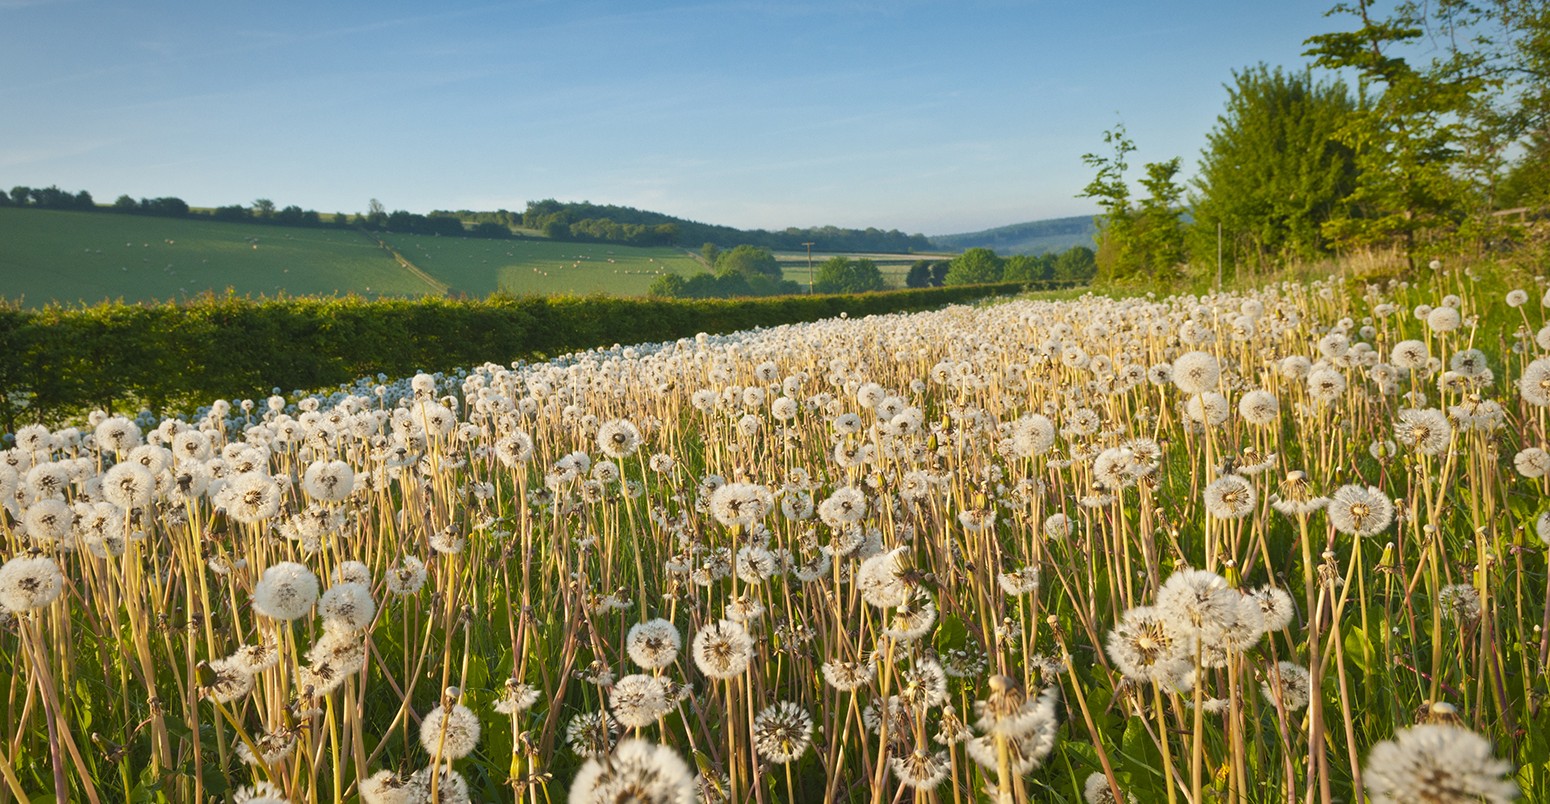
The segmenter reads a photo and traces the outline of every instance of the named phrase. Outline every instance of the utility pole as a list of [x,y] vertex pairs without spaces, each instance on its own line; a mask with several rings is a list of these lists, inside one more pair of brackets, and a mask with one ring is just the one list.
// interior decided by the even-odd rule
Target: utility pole
[[813,282],[814,278],[812,268],[812,260],[811,249],[815,242],[805,242],[801,244],[806,247],[807,253],[807,264],[809,276],[809,295],[813,295]]

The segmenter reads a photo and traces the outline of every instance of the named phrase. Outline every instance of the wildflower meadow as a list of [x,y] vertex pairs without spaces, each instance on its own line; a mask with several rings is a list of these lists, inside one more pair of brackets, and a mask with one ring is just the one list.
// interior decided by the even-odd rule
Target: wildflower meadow
[[1545,800],[1549,762],[1550,445],[1550,297],[1543,276],[1444,270],[1422,281],[1333,279],[1195,296],[1022,300],[780,326],[403,379],[367,378],[339,391],[217,402],[183,417],[109,415],[18,427],[0,458],[0,802],[871,802],[1492,802]]

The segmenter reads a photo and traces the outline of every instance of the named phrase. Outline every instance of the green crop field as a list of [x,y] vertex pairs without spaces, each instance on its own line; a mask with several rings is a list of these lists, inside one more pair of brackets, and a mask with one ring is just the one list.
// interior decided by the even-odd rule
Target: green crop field
[[[56,303],[174,300],[230,289],[240,295],[318,295],[354,293],[370,297],[454,294],[480,297],[495,293],[644,295],[656,277],[667,272],[690,275],[706,269],[694,254],[679,248],[533,240],[492,240],[396,234],[369,235],[356,231],[0,207],[0,297],[32,306]],[[890,286],[902,287],[910,263],[930,255],[863,254],[878,264]],[[777,254],[787,278],[806,286],[809,276],[805,251]],[[390,251],[378,245],[378,236],[413,267],[401,266]],[[814,253],[814,267],[834,255]]]
[[0,208],[0,296],[34,306],[51,302],[70,303],[121,299],[128,301],[180,299],[207,291],[224,292],[228,287],[240,295],[306,295],[356,292],[363,295],[423,295],[433,288],[398,265],[390,255],[357,232],[32,209]]
[[493,240],[450,238],[422,235],[383,234],[384,239],[401,255],[455,293],[481,297],[500,290],[516,294],[602,293],[621,296],[644,295],[655,277],[663,273],[691,274],[704,269],[701,263],[682,249],[663,247],[632,247],[619,245],[533,240]]

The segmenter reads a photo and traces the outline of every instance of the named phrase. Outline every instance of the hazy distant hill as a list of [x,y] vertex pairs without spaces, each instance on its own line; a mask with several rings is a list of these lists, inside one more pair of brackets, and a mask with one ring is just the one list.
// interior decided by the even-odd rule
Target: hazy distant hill
[[959,251],[979,247],[988,248],[1003,256],[1018,254],[1036,254],[1063,251],[1077,245],[1092,247],[1096,230],[1093,216],[1078,216],[1028,222],[999,227],[978,232],[935,236],[929,238],[932,247],[944,251]]

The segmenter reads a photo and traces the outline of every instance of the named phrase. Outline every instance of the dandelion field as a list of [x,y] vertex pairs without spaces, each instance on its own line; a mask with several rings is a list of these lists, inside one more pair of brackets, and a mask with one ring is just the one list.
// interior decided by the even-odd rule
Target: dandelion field
[[1543,800],[1550,765],[1547,409],[1550,405],[1550,298],[1542,278],[1458,272],[1419,282],[1320,282],[1194,297],[1023,301],[791,326],[584,353],[538,365],[494,366],[298,399],[219,402],[187,419],[96,417],[75,427],[24,426],[1,457],[0,801],[424,802],[429,801],[1262,802]]

